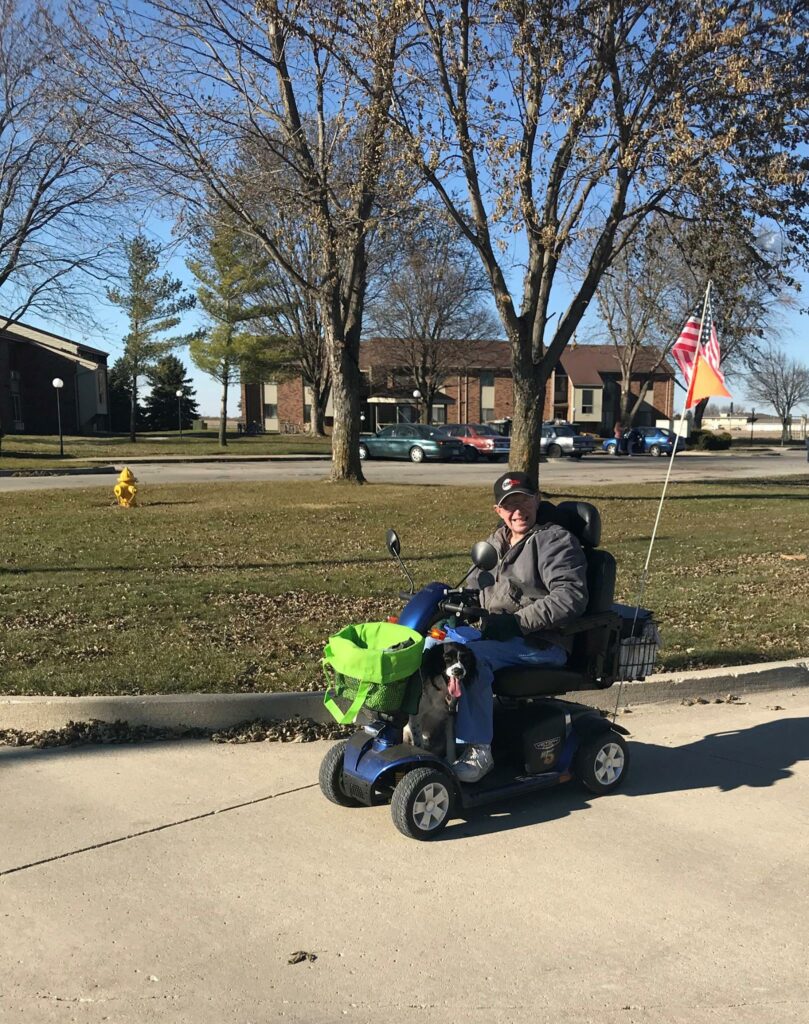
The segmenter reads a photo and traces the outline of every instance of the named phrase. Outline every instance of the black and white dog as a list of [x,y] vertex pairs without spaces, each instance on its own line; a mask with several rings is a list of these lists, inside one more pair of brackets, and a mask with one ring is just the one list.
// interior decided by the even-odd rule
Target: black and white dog
[[475,671],[475,656],[467,645],[452,642],[432,647],[425,653],[421,668],[421,695],[418,714],[410,717],[403,734],[404,741],[447,758],[450,762],[455,760],[454,717],[458,700],[462,694],[461,685],[467,687],[473,683]]

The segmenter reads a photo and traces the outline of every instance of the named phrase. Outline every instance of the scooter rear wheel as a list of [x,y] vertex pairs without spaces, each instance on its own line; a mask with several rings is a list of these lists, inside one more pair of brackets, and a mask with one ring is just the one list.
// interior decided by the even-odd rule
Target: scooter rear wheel
[[600,795],[611,791],[623,782],[629,767],[629,752],[622,735],[612,731],[606,731],[590,739],[583,744],[576,757],[576,773],[585,787],[595,794]]
[[345,749],[348,741],[343,740],[331,747],[322,760],[319,772],[319,785],[324,796],[331,802],[344,807],[356,807],[361,806],[360,801],[348,796],[342,786],[342,778]]
[[452,783],[443,772],[428,768],[418,768],[411,771],[399,782],[394,791],[391,804],[391,812],[394,824],[405,836],[419,840],[430,840],[443,830],[452,815],[454,793]]

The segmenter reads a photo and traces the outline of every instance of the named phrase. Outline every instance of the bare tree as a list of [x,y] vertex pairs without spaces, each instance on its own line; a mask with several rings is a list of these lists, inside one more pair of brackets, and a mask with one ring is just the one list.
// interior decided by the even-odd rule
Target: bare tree
[[[94,67],[83,83],[86,91],[116,113],[122,127],[118,145],[133,152],[158,186],[181,203],[203,202],[212,194],[234,214],[296,285],[316,298],[329,355],[334,411],[332,479],[363,480],[359,455],[359,349],[367,274],[367,239],[378,218],[378,184],[384,169],[385,143],[398,41],[407,10],[404,1],[371,0],[357,9],[311,0],[263,0],[255,5],[229,3],[214,5],[202,0],[155,0],[133,3],[118,8],[86,6],[74,23],[83,30],[85,52]],[[269,202],[279,210],[291,210],[310,226],[317,239],[319,257],[315,279],[303,277],[274,220],[263,217]],[[257,204],[234,169],[245,147],[271,155],[251,183]]]
[[400,340],[398,367],[407,367],[422,397],[421,415],[423,422],[430,422],[435,398],[452,370],[464,364],[468,341],[495,337],[500,323],[484,301],[490,294],[487,280],[475,253],[454,229],[443,223],[434,220],[403,236],[399,258],[389,263],[382,274],[381,286],[369,305],[369,332]]
[[[396,119],[402,141],[460,229],[481,256],[511,349],[515,392],[511,454],[513,467],[537,472],[546,383],[586,311],[607,268],[651,214],[687,213],[699,203],[730,218],[747,211],[781,222],[798,248],[807,240],[805,157],[799,148],[806,132],[805,10],[798,14],[791,0],[755,6],[741,0],[715,5],[693,0],[678,3],[619,0],[521,3],[516,0],[462,0],[458,4],[423,0],[418,4],[420,32],[407,51],[408,62],[398,81]],[[584,269],[569,304],[551,327],[558,273],[575,250]],[[515,245],[524,258],[521,293],[509,277]],[[465,185],[465,197],[455,194],[459,180]]]
[[115,260],[109,220],[112,205],[124,206],[123,190],[116,186],[116,169],[104,159],[98,143],[105,119],[96,105],[70,101],[70,78],[63,61],[70,42],[46,3],[0,0],[0,309],[6,326],[21,319],[30,310],[37,310],[63,322],[79,318],[89,322],[88,299]]
[[784,351],[770,343],[760,349],[750,361],[750,373],[747,379],[747,395],[751,400],[773,407],[782,423],[782,444],[791,438],[791,420],[793,409],[798,405],[809,401],[809,366],[789,357]]

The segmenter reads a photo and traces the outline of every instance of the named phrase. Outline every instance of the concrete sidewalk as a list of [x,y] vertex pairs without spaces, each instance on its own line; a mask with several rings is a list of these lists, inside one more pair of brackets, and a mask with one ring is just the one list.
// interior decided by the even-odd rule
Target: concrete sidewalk
[[[309,1024],[336,1022],[576,1024],[803,1024],[809,1011],[805,953],[809,936],[806,852],[809,835],[809,691],[758,694],[743,705],[642,705],[620,719],[631,731],[632,768],[624,789],[607,798],[592,799],[574,784],[452,822],[439,842],[419,844],[394,830],[388,808],[342,809],[325,802],[316,787],[317,766],[328,744],[218,746],[199,741],[77,750],[0,749],[3,825],[0,853],[0,1021],[212,1024],[281,1021]],[[289,965],[296,951],[311,952],[317,959]]]
[[[229,694],[209,693],[138,696],[44,697],[0,696],[0,728],[33,731],[62,728],[70,721],[125,721],[133,725],[169,728],[191,727],[222,729],[256,719],[286,719],[297,715],[322,722],[334,721],[324,707],[322,692]],[[624,684],[620,689],[618,683],[603,691],[587,691],[569,694],[568,698],[611,710],[619,699],[622,706],[680,700],[690,698],[751,694],[780,687],[809,687],[809,659],[796,659],[791,661],[652,675],[644,681]]]

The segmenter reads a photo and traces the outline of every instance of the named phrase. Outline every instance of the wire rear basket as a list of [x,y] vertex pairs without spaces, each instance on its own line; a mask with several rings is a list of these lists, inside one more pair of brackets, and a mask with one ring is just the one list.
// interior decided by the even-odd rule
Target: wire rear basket
[[656,623],[650,618],[643,623],[640,635],[627,637],[620,641],[619,656],[619,678],[624,681],[642,681],[649,675],[653,673],[659,649],[661,645],[661,639]]

